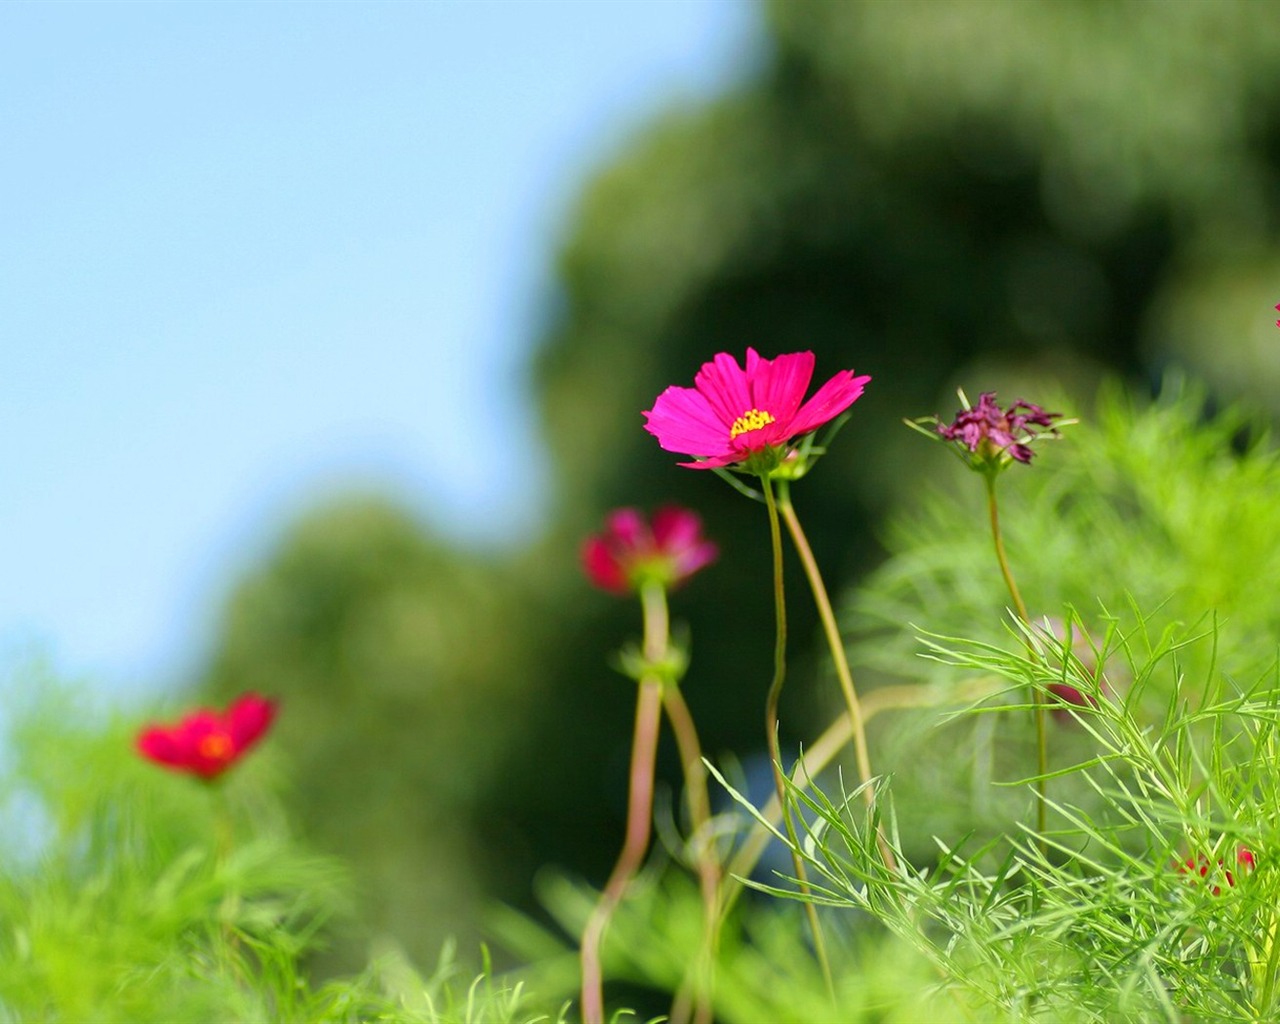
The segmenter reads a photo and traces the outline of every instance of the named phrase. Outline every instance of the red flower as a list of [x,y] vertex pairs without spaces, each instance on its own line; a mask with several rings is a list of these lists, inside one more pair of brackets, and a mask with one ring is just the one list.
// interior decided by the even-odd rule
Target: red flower
[[[1177,864],[1177,869],[1180,874],[1191,876],[1190,881],[1195,885],[1197,878],[1207,878],[1211,865],[1207,857],[1203,855],[1194,855]],[[1248,848],[1242,845],[1237,848],[1237,866],[1242,875],[1251,874],[1256,867],[1256,859],[1254,853]],[[1235,879],[1230,869],[1224,869],[1220,858],[1216,863],[1229,887],[1234,887]],[[1213,896],[1221,895],[1221,886],[1216,884],[1212,888]]]
[[618,509],[608,515],[605,532],[586,538],[581,549],[582,566],[593,584],[609,592],[625,594],[638,590],[645,582],[654,581],[666,587],[677,585],[714,560],[718,553],[716,546],[701,537],[701,521],[695,513],[683,508],[670,506],[655,512],[651,526],[635,508]]
[[755,471],[768,471],[781,463],[790,440],[811,432],[845,411],[862,393],[869,376],[854,377],[852,370],[842,370],[820,387],[808,401],[801,404],[812,377],[815,361],[813,352],[787,353],[769,361],[748,347],[745,371],[730,354],[720,353],[696,374],[693,388],[670,386],[659,395],[652,409],[645,412],[645,429],[655,436],[663,450],[692,455],[697,461],[679,464],[691,468],[718,468],[746,462]]
[[223,713],[203,708],[189,714],[174,726],[152,726],[142,730],[137,739],[137,750],[147,759],[175,770],[190,772],[206,780],[214,779],[238,761],[270,728],[277,709],[276,701],[250,693],[239,698]]

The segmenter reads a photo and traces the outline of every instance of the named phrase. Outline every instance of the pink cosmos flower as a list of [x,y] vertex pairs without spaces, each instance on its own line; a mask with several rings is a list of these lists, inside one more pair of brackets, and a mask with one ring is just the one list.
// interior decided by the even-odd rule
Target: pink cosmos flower
[[743,463],[766,472],[782,462],[788,443],[834,419],[860,397],[870,376],[854,376],[851,370],[840,371],[802,404],[813,374],[815,358],[811,351],[780,355],[773,360],[761,358],[754,349],[747,348],[745,370],[730,354],[720,353],[696,374],[693,388],[670,386],[659,395],[652,409],[645,412],[646,427],[664,450],[692,455],[697,461],[679,464],[691,468],[717,468]]
[[239,698],[223,713],[205,707],[194,711],[172,726],[150,726],[140,733],[136,742],[139,753],[149,760],[174,770],[188,772],[206,780],[212,780],[236,763],[269,730],[278,708],[275,701],[250,693]]
[[718,555],[718,547],[702,538],[700,518],[692,511],[676,506],[669,506],[656,511],[650,524],[636,508],[622,508],[609,513],[603,533],[588,537],[582,545],[581,556],[584,571],[593,584],[611,593],[626,594],[637,591],[645,582],[654,581],[668,587],[676,586],[713,561]]

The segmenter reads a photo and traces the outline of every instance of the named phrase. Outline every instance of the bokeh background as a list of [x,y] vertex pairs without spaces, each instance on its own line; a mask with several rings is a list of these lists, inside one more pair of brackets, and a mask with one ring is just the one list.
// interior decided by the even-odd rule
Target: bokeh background
[[[795,497],[834,590],[845,590],[877,564],[884,516],[911,503],[936,463],[901,418],[954,409],[954,387],[1053,397],[1081,416],[1106,376],[1146,393],[1175,371],[1203,378],[1216,398],[1280,412],[1280,20],[1261,2],[896,3],[705,0],[547,3],[318,4],[5,4],[0,22],[0,634],[11,662],[39,658],[129,700],[223,700],[247,688],[280,695],[285,707],[275,743],[292,779],[298,822],[314,842],[353,863],[361,910],[332,957],[358,966],[371,939],[390,937],[427,963],[444,935],[475,937],[493,900],[533,909],[543,867],[602,882],[621,836],[631,695],[606,655],[639,628],[635,608],[590,591],[577,570],[576,546],[613,505],[680,502],[699,510],[725,553],[676,603],[694,638],[687,695],[711,754],[758,754],[771,634],[764,516],[713,477],[678,469],[641,428],[640,411],[716,352],[815,350],[820,375],[848,366],[874,378],[837,445]],[[830,715],[814,687],[822,662],[803,600],[793,601],[794,671],[782,728],[790,743],[811,737]]]

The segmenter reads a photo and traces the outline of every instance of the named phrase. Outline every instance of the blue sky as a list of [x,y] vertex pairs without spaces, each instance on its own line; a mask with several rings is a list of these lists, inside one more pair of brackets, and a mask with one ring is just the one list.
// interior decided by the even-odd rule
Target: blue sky
[[480,0],[422,3],[7,3],[0,5],[0,538],[0,653],[11,660],[42,652],[60,671],[117,689],[149,689],[179,679],[194,661],[225,591],[300,508],[345,485],[375,486],[404,498],[460,543],[503,544],[538,527],[541,458],[521,375],[548,296],[555,238],[578,184],[655,111],[713,93],[739,74],[756,38],[756,11],[743,0]]

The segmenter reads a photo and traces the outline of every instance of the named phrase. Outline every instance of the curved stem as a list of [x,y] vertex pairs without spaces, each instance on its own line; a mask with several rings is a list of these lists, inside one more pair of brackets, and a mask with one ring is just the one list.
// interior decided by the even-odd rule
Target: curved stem
[[[1043,697],[1039,687],[1033,683],[1030,687],[1037,746],[1037,830],[1039,834],[1039,844],[1042,854],[1047,852],[1047,842],[1045,836],[1047,820],[1046,781],[1048,770],[1046,715]],[[1013,577],[1006,554],[1000,527],[996,492],[995,473],[984,473],[987,488],[988,510],[996,557],[1016,611],[1023,624],[1029,626],[1030,622],[1027,610]],[[1033,657],[1037,656],[1029,640],[1027,646]]]
[[[1000,689],[1003,683],[996,677],[983,677],[960,687],[954,692],[939,692],[936,687],[922,684],[908,684],[879,688],[867,695],[863,702],[863,722],[868,722],[882,711],[916,707],[930,707],[945,703],[979,700]],[[841,714],[806,750],[792,777],[792,786],[801,793],[807,788],[812,778],[827,768],[838,754],[852,739],[854,730],[847,714]],[[757,821],[726,867],[720,907],[721,920],[727,917],[742,889],[741,879],[749,876],[772,837],[765,826]],[[775,826],[781,819],[780,804],[775,794],[761,810],[761,817]]]
[[[691,830],[691,845],[696,863],[704,909],[704,925],[703,946],[694,979],[693,1018],[696,1024],[711,1021],[713,974],[720,929],[718,910],[720,878],[720,867],[714,842],[706,771],[694,721],[678,685],[664,686],[663,703],[676,740],[684,770],[686,795],[689,807]],[[674,1023],[682,1019],[684,1014],[677,1014],[674,1007],[670,1018]]]
[[[808,579],[830,651],[836,673],[849,713],[849,720],[852,725],[855,757],[864,799],[869,810],[875,811],[875,791],[872,785],[872,771],[865,729],[865,720],[828,593],[816,560],[790,500],[789,486],[784,480],[778,487],[778,505]],[[882,825],[876,822],[877,842],[886,866],[893,872],[896,867],[894,857],[884,835]]]
[[[783,570],[783,556],[777,504],[771,480],[766,473],[760,476],[768,513],[773,561],[776,632],[775,636],[774,673],[766,699],[766,734],[777,798],[781,807],[797,881],[803,894],[808,894],[807,874],[800,854],[796,830],[786,792],[778,735],[777,710],[786,673],[787,620]],[[819,961],[830,997],[834,1000],[834,986],[822,931],[814,904],[806,900],[804,904],[814,943],[815,953]]]
[[[658,674],[646,674],[639,683],[631,760],[627,825],[623,847],[613,870],[585,926],[581,946],[583,1019],[588,1024],[603,1024],[604,1016],[601,950],[603,936],[614,911],[643,862],[650,840],[656,754],[662,704],[663,682]],[[659,664],[667,654],[669,630],[665,593],[660,585],[650,585],[641,590],[644,615],[644,658],[651,664]]]

